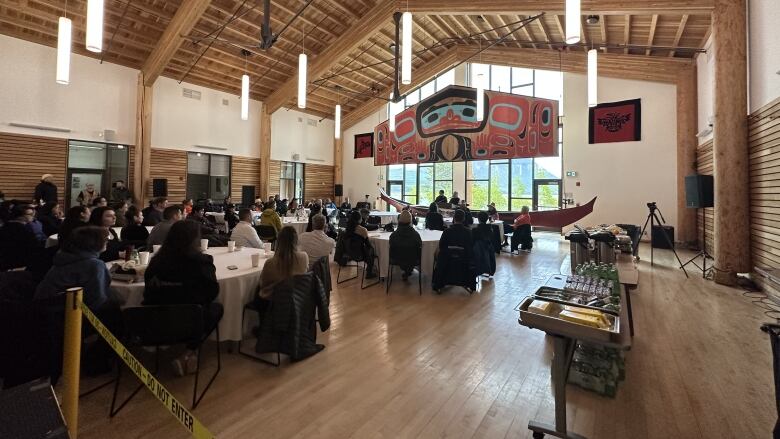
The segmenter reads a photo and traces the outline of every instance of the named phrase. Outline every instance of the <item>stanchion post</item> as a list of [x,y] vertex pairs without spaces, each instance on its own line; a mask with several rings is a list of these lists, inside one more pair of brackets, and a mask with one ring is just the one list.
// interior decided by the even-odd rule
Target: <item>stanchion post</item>
[[82,313],[80,304],[82,300],[83,289],[78,287],[66,290],[63,360],[63,372],[62,376],[63,382],[62,410],[64,415],[70,438],[76,439],[78,434],[78,410],[81,348],[81,335]]

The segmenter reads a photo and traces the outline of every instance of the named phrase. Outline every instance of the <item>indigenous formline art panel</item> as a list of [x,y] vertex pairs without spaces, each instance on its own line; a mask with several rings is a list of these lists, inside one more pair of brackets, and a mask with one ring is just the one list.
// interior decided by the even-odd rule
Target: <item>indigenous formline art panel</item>
[[396,116],[396,130],[390,134],[387,120],[375,127],[375,147],[374,162],[376,166],[393,164],[558,156],[558,101],[485,90],[485,108],[483,120],[477,122],[476,89],[462,86],[449,86],[439,92],[404,110]]

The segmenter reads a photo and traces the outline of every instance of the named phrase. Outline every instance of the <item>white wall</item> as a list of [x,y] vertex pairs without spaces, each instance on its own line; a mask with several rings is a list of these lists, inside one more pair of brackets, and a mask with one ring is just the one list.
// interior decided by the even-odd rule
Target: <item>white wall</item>
[[373,132],[376,125],[387,119],[386,105],[381,110],[344,131],[343,136],[342,153],[344,194],[350,198],[353,204],[358,201],[363,201],[364,195],[368,194],[372,196],[372,202],[376,203],[378,194],[377,186],[385,187],[385,166],[374,166],[373,158],[354,159],[354,135],[364,133]]
[[[260,157],[260,120],[261,102],[250,99],[249,120],[243,121],[240,117],[241,104],[239,96],[187,83],[179,83],[173,79],[161,77],[154,83],[152,109],[152,147],[194,151],[250,157]],[[183,97],[183,87],[201,92],[201,100]],[[223,151],[200,148],[194,145],[201,145],[228,148]],[[223,100],[227,100],[227,105],[223,105]]]
[[749,71],[750,89],[750,112],[752,113],[780,96],[780,39],[777,35],[777,27],[780,22],[780,0],[749,0],[749,41],[750,67]]
[[676,148],[676,86],[667,84],[609,78],[599,78],[599,102],[609,102],[640,98],[642,106],[642,141],[598,144],[588,145],[588,112],[586,91],[587,85],[586,76],[579,74],[564,74],[564,106],[563,151],[564,171],[577,171],[577,177],[564,177],[564,192],[572,192],[577,203],[584,203],[597,196],[594,212],[583,220],[584,224],[618,223],[643,224],[648,212],[645,202],[656,201],[669,225],[677,227]]
[[[325,119],[320,122],[321,118],[294,110],[289,110],[282,108],[273,113],[271,117],[271,160],[291,161],[327,165],[333,165],[334,129],[334,121],[330,119]],[[298,154],[299,159],[293,159],[293,154]]]
[[[115,143],[135,143],[135,124],[137,71],[132,69],[109,63],[100,64],[98,60],[74,54],[71,58],[70,85],[60,85],[55,82],[56,49],[6,36],[0,34],[0,131],[43,136],[101,141],[103,129],[116,130]],[[70,129],[70,133],[65,133],[13,127],[9,126],[9,122],[14,122]]]

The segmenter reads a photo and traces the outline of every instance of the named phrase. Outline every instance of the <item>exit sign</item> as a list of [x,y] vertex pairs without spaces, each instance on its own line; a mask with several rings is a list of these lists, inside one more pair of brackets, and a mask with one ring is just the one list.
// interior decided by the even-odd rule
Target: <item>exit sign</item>
[[569,177],[575,177],[577,176],[577,172],[575,171],[566,171],[566,176]]

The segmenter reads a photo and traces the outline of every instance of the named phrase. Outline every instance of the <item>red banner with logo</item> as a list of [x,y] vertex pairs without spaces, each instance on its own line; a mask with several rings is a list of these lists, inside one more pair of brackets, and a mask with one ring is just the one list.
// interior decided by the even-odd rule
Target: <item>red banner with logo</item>
[[603,103],[589,109],[589,144],[634,141],[641,141],[641,99],[623,101],[610,103]]

